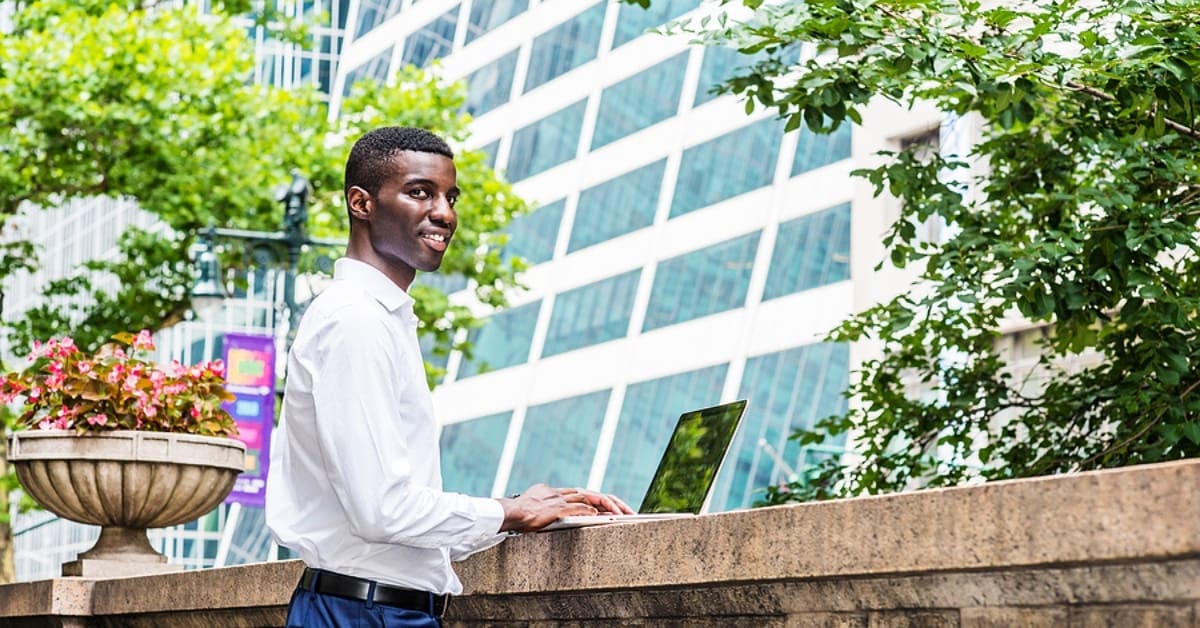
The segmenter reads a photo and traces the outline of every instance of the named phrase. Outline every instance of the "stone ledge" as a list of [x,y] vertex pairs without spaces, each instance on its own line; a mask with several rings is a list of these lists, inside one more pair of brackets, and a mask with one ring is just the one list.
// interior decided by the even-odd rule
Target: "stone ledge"
[[0,585],[0,600],[3,604],[0,608],[0,618],[46,615],[68,616],[86,616],[91,614],[91,610],[93,581],[73,578],[58,579]]
[[[522,536],[459,564],[468,593],[451,603],[448,626],[496,625],[494,618],[507,618],[513,626],[687,625],[846,626],[936,625],[993,626],[1013,621],[1044,625],[1093,626],[1128,620],[1200,626],[1200,459],[1123,469],[924,492],[717,514],[689,519],[609,526]],[[209,626],[278,626],[302,566],[296,561],[142,577],[99,580],[68,578],[0,586],[0,627]]]
[[522,536],[464,562],[459,571],[469,593],[502,591],[512,593],[684,585],[770,579],[806,579],[1097,563],[1200,555],[1200,460],[1186,461],[912,493],[767,508],[674,520],[607,526]]

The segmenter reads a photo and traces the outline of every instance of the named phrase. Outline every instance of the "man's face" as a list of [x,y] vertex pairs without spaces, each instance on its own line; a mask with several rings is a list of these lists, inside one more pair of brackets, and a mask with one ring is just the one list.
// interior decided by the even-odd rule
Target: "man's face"
[[459,193],[456,183],[456,171],[452,160],[440,154],[403,150],[394,157],[392,174],[386,178],[377,195],[369,199],[373,206],[370,216],[370,238],[373,249],[398,277],[406,277],[410,284],[416,271],[429,272],[438,268],[457,226],[457,216],[454,209]]

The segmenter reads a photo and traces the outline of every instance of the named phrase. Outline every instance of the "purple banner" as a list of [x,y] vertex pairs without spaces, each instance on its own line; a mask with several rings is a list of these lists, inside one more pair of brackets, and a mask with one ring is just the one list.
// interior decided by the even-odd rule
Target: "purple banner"
[[238,438],[246,445],[246,469],[238,478],[226,503],[239,503],[245,506],[264,507],[271,431],[274,423],[275,387],[275,341],[269,336],[230,333],[224,336],[223,358],[226,365],[227,390],[236,397],[222,406],[235,418],[239,432]]

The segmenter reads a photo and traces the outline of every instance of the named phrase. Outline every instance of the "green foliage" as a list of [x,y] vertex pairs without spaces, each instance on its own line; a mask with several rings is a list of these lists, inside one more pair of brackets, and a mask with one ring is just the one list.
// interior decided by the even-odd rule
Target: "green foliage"
[[[724,89],[745,96],[748,108],[774,108],[790,125],[823,132],[860,120],[868,103],[881,98],[905,107],[927,101],[956,116],[977,116],[983,123],[983,139],[966,155],[923,155],[916,149],[891,155],[883,166],[856,173],[902,202],[902,214],[887,236],[891,264],[911,267],[921,277],[915,289],[855,315],[831,332],[832,341],[877,341],[883,353],[863,363],[850,389],[851,411],[794,436],[802,444],[819,443],[830,435],[851,434],[862,461],[828,460],[785,489],[770,490],[767,501],[832,497],[1162,461],[1200,455],[1200,347],[1197,221],[1200,217],[1200,133],[1197,129],[1200,64],[1200,4],[1192,0],[1086,2],[1082,0],[988,3],[971,0],[813,0],[762,5],[747,0],[735,15],[673,25],[703,43],[768,54]],[[996,350],[1002,321],[1015,315],[1046,327],[1038,368],[1046,382],[1029,383]],[[932,219],[949,225],[943,242],[922,241],[915,226]],[[801,41],[816,53],[788,66],[775,53]]]
[[[195,276],[188,252],[196,233],[206,225],[274,231],[281,230],[283,213],[272,192],[296,168],[313,182],[309,220],[310,233],[325,237],[345,237],[348,227],[342,192],[342,169],[352,141],[379,124],[424,127],[461,146],[471,118],[462,112],[464,89],[416,69],[403,70],[389,85],[359,84],[334,120],[314,90],[290,91],[252,84],[252,44],[230,16],[260,5],[242,0],[218,3],[213,16],[168,3],[92,1],[42,0],[24,3],[0,49],[0,222],[25,205],[54,206],[70,199],[102,196],[131,199],[162,222],[161,230],[131,230],[121,238],[116,258],[86,263],[70,276],[44,287],[47,302],[9,324],[12,348],[26,351],[34,340],[70,333],[81,347],[94,349],[120,329],[160,328],[177,322],[190,308],[188,293]],[[456,159],[463,196],[459,204],[460,228],[441,270],[470,278],[481,301],[503,306],[506,290],[515,285],[519,263],[500,261],[498,230],[527,207],[475,151],[461,151]],[[415,287],[423,333],[434,333],[439,351],[448,351],[456,328],[476,324],[468,309],[453,305],[433,287]],[[0,251],[0,277],[35,263],[27,251]],[[228,243],[223,259],[232,278],[253,262],[234,243]],[[292,28],[270,11],[256,15],[261,22]]]

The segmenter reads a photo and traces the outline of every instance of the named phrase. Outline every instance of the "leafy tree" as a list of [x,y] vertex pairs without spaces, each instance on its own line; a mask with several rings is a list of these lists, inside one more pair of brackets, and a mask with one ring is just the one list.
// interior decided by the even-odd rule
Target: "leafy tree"
[[[11,350],[21,354],[36,339],[70,334],[82,348],[93,348],[119,331],[162,328],[180,320],[188,310],[194,271],[188,252],[198,232],[209,225],[280,231],[283,214],[272,192],[295,168],[313,181],[309,230],[325,237],[344,235],[348,227],[342,197],[342,170],[351,142],[365,131],[382,124],[425,127],[461,146],[468,138],[464,88],[413,68],[401,72],[389,86],[360,84],[334,120],[314,90],[289,91],[251,83],[254,47],[231,17],[261,5],[247,0],[219,1],[207,16],[191,5],[133,0],[35,0],[0,4],[15,9],[10,30],[0,35],[0,226],[18,212],[56,206],[77,198],[104,197],[131,199],[162,222],[154,232],[131,229],[122,236],[116,257],[88,262],[70,276],[45,286],[45,303],[6,323]],[[502,306],[522,262],[502,260],[498,250],[505,241],[499,230],[528,207],[490,167],[481,152],[458,150],[460,228],[442,266],[471,280],[482,303]],[[423,333],[434,335],[436,351],[447,352],[457,329],[477,324],[466,308],[454,306],[434,286],[413,286]],[[0,246],[0,280],[39,261],[26,242]],[[231,279],[252,263],[232,242],[225,256]],[[296,37],[268,11],[258,21],[278,26],[280,37]]]
[[[832,341],[877,341],[882,357],[864,361],[849,390],[851,409],[793,437],[808,445],[837,434],[852,434],[862,461],[829,460],[784,489],[768,489],[768,501],[832,497],[1154,462],[1200,455],[1200,347],[1197,221],[1200,217],[1200,88],[1200,5],[1195,0],[1003,2],[968,0],[811,0],[771,4],[745,0],[722,16],[671,25],[706,45],[733,46],[759,60],[721,88],[788,119],[788,128],[827,132],[843,124],[860,122],[866,104],[878,98],[906,107],[928,102],[955,116],[977,116],[983,123],[982,138],[966,155],[940,155],[912,149],[890,154],[884,165],[855,173],[902,202],[902,215],[886,236],[891,263],[919,273],[919,287],[856,314],[832,331]],[[1033,387],[997,351],[1001,320],[1014,315],[1047,327],[1037,371],[1048,378]],[[949,225],[942,242],[923,241],[915,227],[934,218]],[[779,53],[802,41],[817,52],[798,62],[785,62]],[[912,394],[914,381],[925,394]]]

